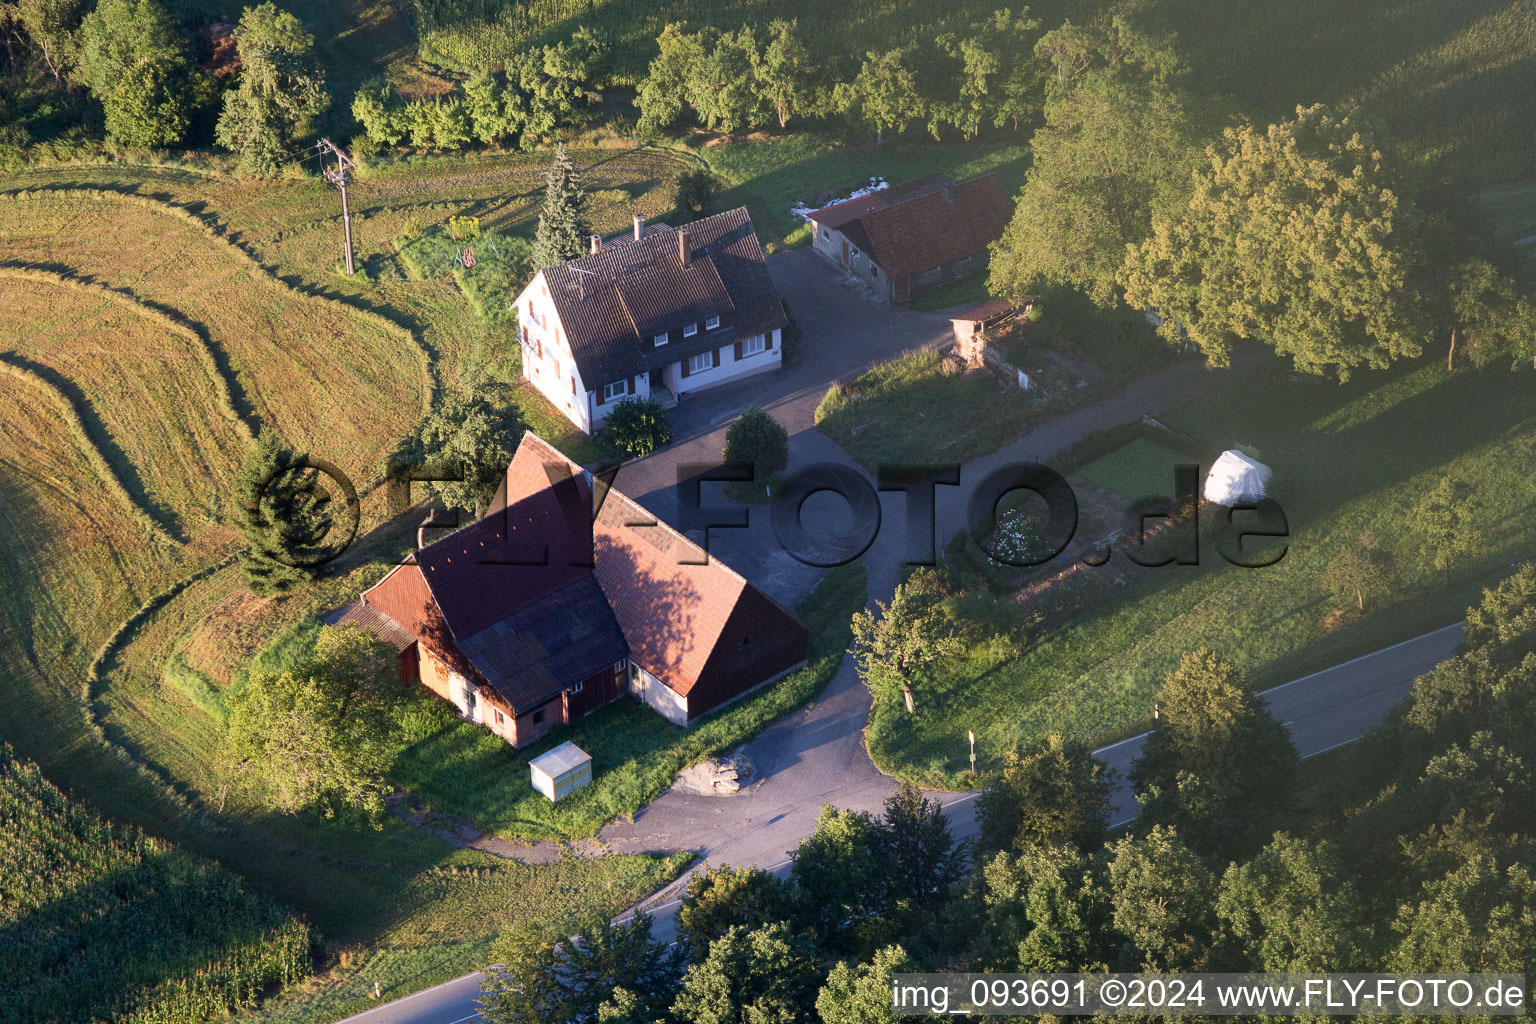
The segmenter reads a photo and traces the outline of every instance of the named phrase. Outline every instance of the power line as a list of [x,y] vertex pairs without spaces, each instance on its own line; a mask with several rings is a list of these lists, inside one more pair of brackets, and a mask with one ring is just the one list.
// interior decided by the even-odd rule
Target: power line
[[[327,138],[321,138],[317,144],[321,154],[322,174],[340,193],[343,217],[346,274],[351,277],[355,271],[350,214],[347,189],[356,166],[353,160]],[[334,171],[323,167],[326,152],[336,157],[337,165]]]

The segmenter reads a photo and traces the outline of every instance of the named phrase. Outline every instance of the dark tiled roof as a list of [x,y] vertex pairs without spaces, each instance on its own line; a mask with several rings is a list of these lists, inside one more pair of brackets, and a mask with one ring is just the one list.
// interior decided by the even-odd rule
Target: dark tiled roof
[[[983,250],[1001,235],[1013,210],[995,174],[989,174],[948,188],[924,178],[916,195],[894,203],[888,198],[885,205],[846,223],[841,230],[856,245],[869,254],[874,263],[893,278],[919,273]],[[900,186],[903,196],[910,186]]]
[[[758,239],[745,206],[693,222],[674,231],[647,232],[644,238],[616,244],[596,253],[542,271],[584,383],[591,388],[654,369],[738,340],[783,327],[786,321]],[[706,332],[702,321],[713,316],[720,316],[720,328]],[[689,323],[699,323],[698,334],[684,340],[681,330]],[[678,234],[687,235],[688,261],[681,258]],[[654,335],[669,333],[669,344],[654,347]]]
[[[740,599],[754,588],[744,578],[621,492],[608,489],[593,527],[596,577],[628,644],[631,657],[676,692],[687,695],[695,685]],[[531,432],[526,433],[507,472],[507,491],[510,498],[545,484],[544,464],[555,463],[580,471],[565,456]],[[780,609],[783,623],[776,628],[798,628],[798,623],[787,610]]]
[[623,635],[596,579],[589,574],[456,644],[488,683],[518,712],[538,706],[570,687],[623,660],[629,654]]
[[457,642],[591,574],[590,491],[585,475],[576,475],[520,496],[517,501],[417,551],[417,562],[452,636]]

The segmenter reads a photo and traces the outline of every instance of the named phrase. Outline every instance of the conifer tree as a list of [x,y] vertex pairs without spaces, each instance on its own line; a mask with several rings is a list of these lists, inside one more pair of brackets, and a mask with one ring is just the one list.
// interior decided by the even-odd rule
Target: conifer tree
[[572,162],[563,144],[558,144],[556,151],[556,160],[548,172],[545,199],[538,223],[532,258],[536,267],[544,268],[568,261],[585,253],[590,229],[585,219],[585,192]]
[[251,590],[262,597],[288,592],[311,580],[312,569],[295,564],[295,554],[314,540],[315,526],[307,512],[305,496],[312,491],[312,481],[300,466],[299,458],[273,431],[264,431],[243,465],[236,483],[241,525],[248,546],[238,557]]

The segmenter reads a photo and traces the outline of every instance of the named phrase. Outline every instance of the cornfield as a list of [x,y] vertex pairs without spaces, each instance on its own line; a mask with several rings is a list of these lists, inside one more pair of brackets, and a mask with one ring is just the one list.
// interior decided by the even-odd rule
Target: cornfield
[[228,871],[127,826],[113,824],[68,799],[6,745],[0,748],[0,1018],[37,1024],[76,1024],[108,1020],[137,1024],[195,1024],[253,1004],[265,990],[292,983],[310,972],[310,928],[275,902],[250,892]]

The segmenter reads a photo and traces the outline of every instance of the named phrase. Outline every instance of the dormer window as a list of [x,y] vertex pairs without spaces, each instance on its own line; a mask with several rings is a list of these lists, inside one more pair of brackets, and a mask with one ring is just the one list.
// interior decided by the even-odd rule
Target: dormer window
[[711,316],[705,322],[705,326],[706,330],[712,330],[717,329],[720,325],[720,318],[717,316]]
[[669,333],[662,333],[653,337],[653,341],[654,347],[660,347],[666,345],[669,339]]
[[682,335],[686,338],[696,335],[698,328],[697,323],[690,323],[683,328]]

